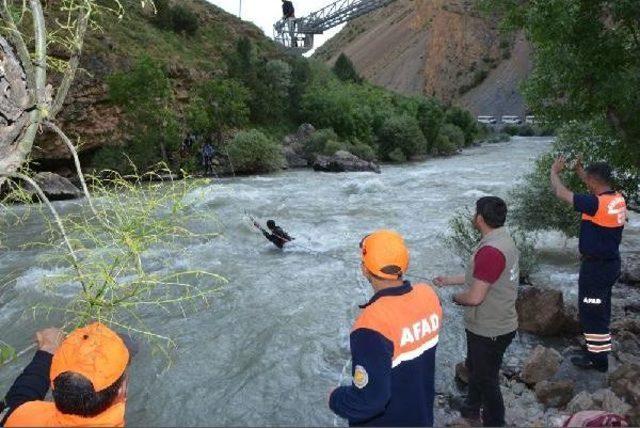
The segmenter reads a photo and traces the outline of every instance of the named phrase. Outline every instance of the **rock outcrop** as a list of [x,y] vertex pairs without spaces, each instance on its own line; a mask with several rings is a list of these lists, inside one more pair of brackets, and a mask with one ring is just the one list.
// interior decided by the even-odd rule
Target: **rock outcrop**
[[570,381],[558,381],[554,382],[545,380],[536,384],[535,389],[536,398],[547,407],[563,407],[570,402],[573,397],[574,384]]
[[[66,200],[79,198],[83,196],[83,193],[67,179],[56,174],[48,172],[42,172],[35,175],[34,180],[40,187],[47,197],[51,200]],[[34,199],[38,199],[34,189],[27,185],[26,189],[32,193]]]
[[380,173],[380,166],[376,163],[364,160],[348,152],[342,150],[337,152],[332,156],[317,156],[313,164],[313,168],[317,171],[338,173],[341,172],[362,172],[366,171]]

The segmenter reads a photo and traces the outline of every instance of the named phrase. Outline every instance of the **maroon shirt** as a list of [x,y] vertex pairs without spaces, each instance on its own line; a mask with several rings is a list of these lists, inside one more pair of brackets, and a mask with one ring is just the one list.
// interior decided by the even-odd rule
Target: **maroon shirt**
[[474,278],[491,284],[495,283],[501,276],[506,266],[506,259],[503,253],[496,248],[491,246],[485,246],[476,253],[474,261]]

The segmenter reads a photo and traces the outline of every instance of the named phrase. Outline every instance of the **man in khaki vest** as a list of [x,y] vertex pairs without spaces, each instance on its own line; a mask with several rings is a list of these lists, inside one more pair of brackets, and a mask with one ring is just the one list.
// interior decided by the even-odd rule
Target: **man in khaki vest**
[[466,364],[469,371],[469,395],[460,408],[461,415],[468,419],[478,419],[482,417],[483,426],[505,426],[505,409],[500,388],[499,373],[504,353],[514,338],[518,325],[517,314],[515,306],[519,279],[519,254],[514,242],[504,227],[507,213],[507,207],[504,201],[497,197],[483,197],[477,201],[473,225],[481,232],[482,238],[471,259],[465,275],[437,277],[435,281],[435,286],[466,285],[466,290],[453,296],[454,303],[465,307],[465,325],[467,340],[467,355]]

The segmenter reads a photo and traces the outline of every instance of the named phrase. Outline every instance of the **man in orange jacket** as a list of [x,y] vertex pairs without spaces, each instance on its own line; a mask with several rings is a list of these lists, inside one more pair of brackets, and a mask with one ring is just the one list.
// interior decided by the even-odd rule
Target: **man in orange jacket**
[[353,381],[351,385],[339,387],[330,394],[329,407],[338,415],[348,420],[351,426],[433,426],[435,356],[442,319],[442,310],[438,297],[430,286],[423,284],[414,285],[403,279],[409,265],[409,253],[401,236],[392,231],[380,230],[366,237],[361,241],[362,265],[363,274],[373,287],[375,294],[368,303],[362,306],[362,311],[354,325],[350,337]]
[[[95,323],[76,330],[63,340],[63,334],[59,329],[52,328],[36,333],[39,348],[30,364],[16,380],[4,399],[9,410],[4,423],[4,427],[60,427],[97,426],[122,427],[124,423],[127,382],[126,370],[130,359],[130,353],[122,337],[101,323]],[[53,402],[43,401],[50,386],[52,390]]]
[[612,339],[610,329],[612,287],[620,276],[621,264],[619,248],[627,216],[626,203],[623,196],[612,189],[612,169],[607,163],[595,163],[584,170],[580,160],[576,164],[576,172],[589,190],[590,194],[575,194],[563,185],[560,175],[565,166],[565,159],[559,156],[552,166],[550,176],[552,187],[558,198],[572,205],[576,211],[582,214],[579,242],[579,248],[582,259],[578,282],[579,318],[587,346],[587,352],[571,359],[573,364],[584,369],[593,369],[603,372],[608,372],[608,356],[612,348]]

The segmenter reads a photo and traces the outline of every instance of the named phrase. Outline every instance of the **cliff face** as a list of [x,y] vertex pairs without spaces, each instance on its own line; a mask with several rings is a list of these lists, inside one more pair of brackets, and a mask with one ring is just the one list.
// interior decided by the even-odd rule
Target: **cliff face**
[[[198,16],[199,26],[197,33],[191,37],[158,28],[151,23],[152,11],[140,9],[139,2],[127,2],[128,8],[123,18],[119,19],[111,15],[104,15],[98,20],[102,30],[90,32],[86,38],[79,71],[63,109],[58,119],[63,130],[75,141],[81,144],[81,155],[85,155],[102,146],[121,144],[125,139],[123,122],[124,117],[119,108],[109,101],[106,80],[113,73],[127,70],[141,55],[147,55],[165,64],[166,72],[171,79],[174,95],[173,108],[179,112],[183,111],[189,100],[189,91],[194,84],[211,77],[224,73],[223,56],[235,48],[235,42],[245,35],[264,51],[277,52],[274,44],[267,39],[259,29],[251,24],[244,22],[203,0],[179,0],[180,4],[188,8]],[[33,158],[43,167],[54,166],[58,169],[68,164],[69,154],[64,145],[52,134],[46,133],[37,138]],[[64,57],[64,53],[53,51],[52,56]],[[54,75],[51,80],[56,88],[57,80]]]
[[476,114],[524,114],[526,109],[517,87],[531,70],[530,48],[522,36],[504,36],[499,32],[497,19],[475,10],[475,0],[399,0],[389,6],[349,23],[339,34],[318,50],[315,57],[332,64],[342,52],[351,58],[359,72],[371,82],[405,94],[422,94],[435,97],[447,103],[454,103],[468,108]]

